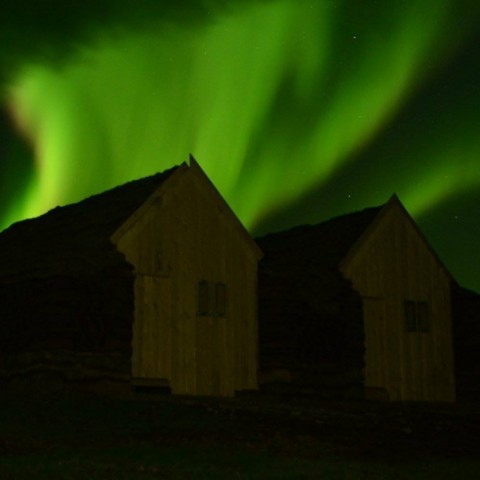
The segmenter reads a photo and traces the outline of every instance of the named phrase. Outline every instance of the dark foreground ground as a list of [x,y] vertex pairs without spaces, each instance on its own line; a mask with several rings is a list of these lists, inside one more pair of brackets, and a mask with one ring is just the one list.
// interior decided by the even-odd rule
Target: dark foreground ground
[[28,388],[24,385],[11,386],[0,393],[0,479],[92,479],[413,479],[480,479],[480,407],[472,405],[391,404],[367,402],[351,403],[336,403],[304,398],[288,398],[277,395],[253,394],[229,400],[183,398],[161,395],[88,393],[53,385],[49,389],[30,382]]

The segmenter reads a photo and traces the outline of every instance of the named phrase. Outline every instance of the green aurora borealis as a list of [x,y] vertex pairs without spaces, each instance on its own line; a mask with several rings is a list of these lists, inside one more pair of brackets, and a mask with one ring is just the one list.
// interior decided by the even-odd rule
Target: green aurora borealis
[[[32,29],[40,10],[30,19],[19,13],[30,1],[7,6],[9,22],[0,20],[0,38],[12,45],[19,36],[18,47],[2,53],[2,102],[16,130],[32,145],[31,159],[25,149],[0,148],[0,202],[0,229],[19,219],[41,214],[56,205],[70,203],[132,179],[155,173],[186,160],[191,151],[236,213],[254,234],[308,222],[317,222],[334,215],[382,203],[396,192],[459,282],[480,292],[480,224],[478,217],[480,174],[479,154],[480,101],[478,56],[480,3],[442,0],[392,1],[290,0],[181,2],[185,8],[172,8],[173,2],[159,2],[156,8],[146,1],[117,3],[118,16],[107,8],[116,2],[106,1],[103,10],[86,0],[84,9],[73,1],[68,19],[58,0],[43,12],[45,28]],[[3,142],[19,142],[5,135]]]

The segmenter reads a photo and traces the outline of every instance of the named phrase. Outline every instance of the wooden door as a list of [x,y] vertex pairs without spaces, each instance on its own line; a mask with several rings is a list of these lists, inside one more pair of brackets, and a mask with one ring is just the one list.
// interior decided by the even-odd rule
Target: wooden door
[[388,351],[388,347],[387,330],[385,310],[385,299],[368,297],[363,299],[364,328],[365,336],[365,385],[368,396],[388,396],[389,376],[389,357],[391,352]]
[[231,319],[225,316],[197,316],[196,331],[196,337],[197,341],[196,350],[196,378],[197,394],[202,395],[209,395],[230,396],[234,394],[233,361],[233,353],[229,333]]
[[170,278],[151,275],[137,275],[135,283],[135,317],[133,326],[132,353],[132,373],[133,379],[151,380],[152,385],[158,384],[159,380],[170,380],[171,374],[172,348],[172,291]]

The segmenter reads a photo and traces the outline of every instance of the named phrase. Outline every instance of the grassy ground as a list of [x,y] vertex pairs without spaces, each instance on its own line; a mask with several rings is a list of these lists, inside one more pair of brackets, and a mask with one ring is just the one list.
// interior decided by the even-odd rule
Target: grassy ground
[[333,404],[312,400],[252,395],[230,400],[198,399],[154,395],[109,395],[54,388],[49,392],[31,385],[27,388],[14,388],[0,393],[0,479],[9,479],[225,479],[451,479],[457,477],[467,480],[480,478],[479,412],[476,408],[396,404],[354,403]]

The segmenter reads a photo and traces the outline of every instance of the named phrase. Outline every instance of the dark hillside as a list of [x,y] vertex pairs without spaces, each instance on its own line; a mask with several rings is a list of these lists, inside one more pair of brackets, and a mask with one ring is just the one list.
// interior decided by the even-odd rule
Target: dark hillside
[[480,295],[470,290],[464,288],[455,283],[452,287],[452,303],[455,359],[456,381],[457,395],[459,402],[460,400],[480,402]]
[[259,267],[259,303],[260,361],[266,381],[273,381],[271,371],[290,371],[291,388],[304,388],[329,395],[357,395],[361,392],[364,347],[361,298],[337,268],[340,261],[382,208],[376,207],[338,217],[317,225],[304,225],[285,231],[267,235],[256,240],[264,254]]

